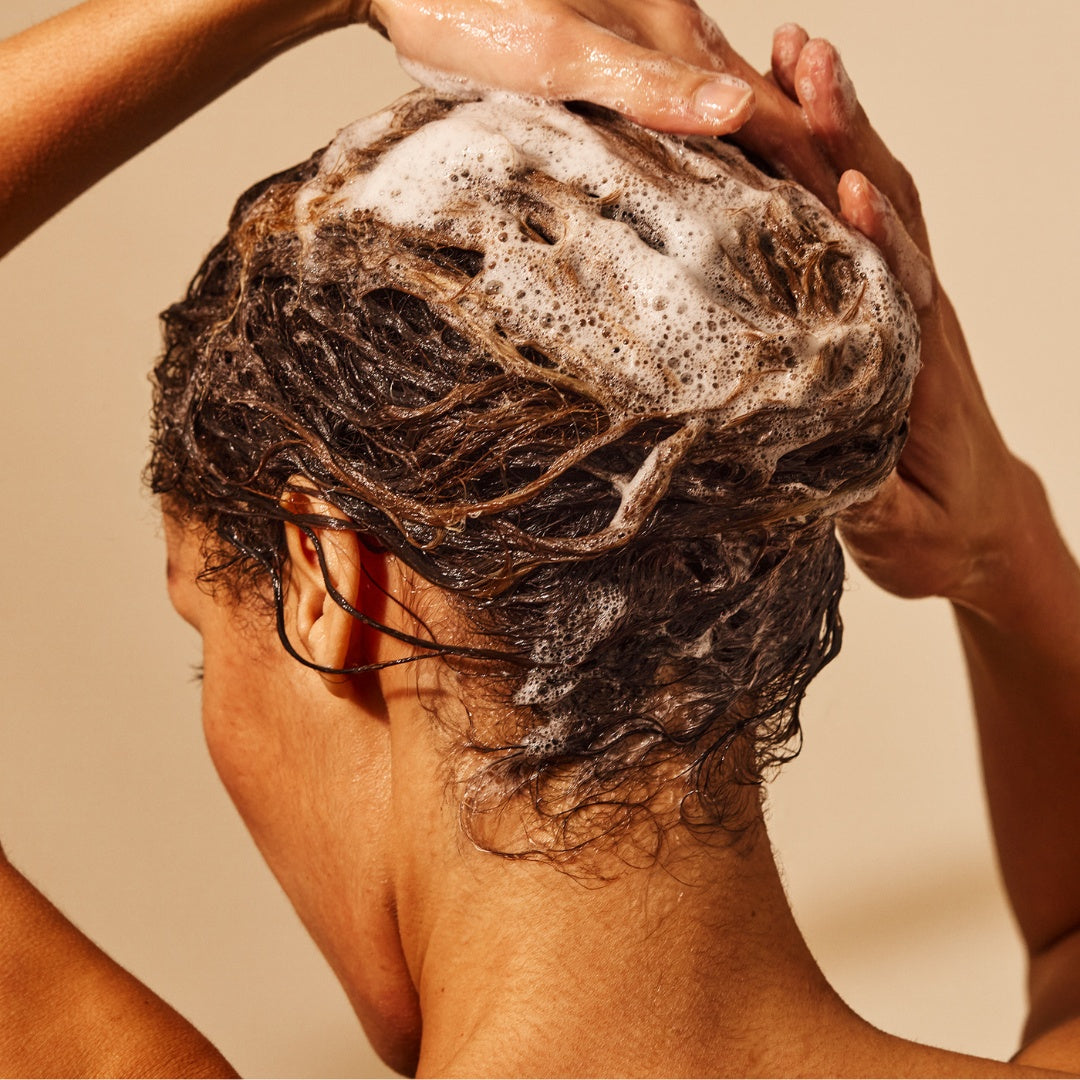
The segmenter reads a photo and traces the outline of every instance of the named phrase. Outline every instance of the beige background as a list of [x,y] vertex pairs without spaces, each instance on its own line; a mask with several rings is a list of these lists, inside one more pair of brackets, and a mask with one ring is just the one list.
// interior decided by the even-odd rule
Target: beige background
[[[157,350],[156,312],[179,295],[245,185],[308,154],[342,125],[409,87],[386,44],[364,29],[325,37],[278,61],[97,187],[0,264],[4,483],[2,684],[5,721],[0,730],[0,836],[16,863],[94,938],[201,1027],[243,1073],[269,1075],[390,1075],[370,1054],[342,995],[249,842],[206,757],[198,724],[197,640],[168,608],[156,511],[140,488],[148,398],[145,375]],[[1006,1056],[1014,1050],[1023,1007],[1021,957],[994,873],[963,677],[945,605],[889,600],[853,572],[845,609],[848,634],[844,654],[814,687],[805,710],[806,750],[774,787],[771,818],[794,906],[823,968],[854,1007],[888,1030],[959,1050]],[[840,44],[867,108],[921,183],[941,272],[963,317],[990,399],[1015,447],[1044,472],[1067,535],[1079,539],[1076,315],[1080,172],[1074,53],[1080,34],[1080,5],[1061,0],[1003,5],[917,0],[887,6],[858,2],[727,0],[707,5],[750,59],[765,65],[771,26],[794,17]],[[67,5],[62,0],[3,0],[0,33],[8,34]]]

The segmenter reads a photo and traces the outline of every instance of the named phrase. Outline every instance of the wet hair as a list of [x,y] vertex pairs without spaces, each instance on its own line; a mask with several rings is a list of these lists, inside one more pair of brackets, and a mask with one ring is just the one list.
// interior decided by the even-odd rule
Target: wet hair
[[[458,627],[403,638],[403,655],[438,656],[458,668],[465,693],[503,707],[504,726],[477,725],[459,733],[463,823],[483,843],[485,813],[525,796],[543,824],[531,843],[503,854],[571,852],[658,814],[658,793],[676,788],[675,819],[704,830],[736,829],[763,775],[798,751],[800,703],[809,682],[840,648],[843,558],[832,527],[836,511],[869,494],[894,466],[902,446],[919,342],[909,304],[878,259],[799,187],[764,176],[724,143],[652,135],[605,111],[528,102],[453,102],[420,90],[300,164],[255,186],[239,199],[226,236],[208,255],[183,300],[164,312],[165,354],[156,369],[151,484],[173,512],[197,519],[213,538],[203,576],[274,593],[280,631],[285,523],[353,530],[370,546],[387,550],[447,595]],[[419,155],[436,195],[386,188],[386,169],[409,169],[409,138],[445,148]],[[338,509],[344,518],[302,517],[281,496],[298,481]],[[497,168],[453,127],[455,117],[514,151]],[[581,177],[568,176],[564,157],[577,145],[590,147]],[[686,212],[698,205],[708,240],[687,239]],[[646,330],[630,324],[646,308],[654,312]],[[546,159],[535,147],[554,131]]]

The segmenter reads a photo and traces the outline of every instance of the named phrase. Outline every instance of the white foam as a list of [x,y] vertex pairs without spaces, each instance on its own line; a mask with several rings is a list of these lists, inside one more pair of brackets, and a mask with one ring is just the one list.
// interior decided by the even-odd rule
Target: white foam
[[465,75],[430,66],[403,55],[399,52],[397,58],[402,69],[418,83],[433,90],[443,97],[457,98],[476,97],[495,89],[492,85],[480,83]]
[[[884,364],[907,366],[887,378],[911,378],[917,366],[917,331],[913,313],[875,247],[839,223],[804,189],[763,175],[727,144],[713,143],[717,157],[680,138],[660,137],[676,167],[664,169],[559,104],[493,92],[479,100],[464,101],[393,145],[366,171],[358,171],[352,151],[391,131],[399,104],[342,132],[328,150],[319,173],[297,196],[298,225],[307,235],[328,217],[368,214],[396,227],[429,230],[445,244],[484,252],[483,269],[453,297],[457,314],[491,339],[494,328],[511,343],[540,350],[565,374],[600,387],[612,416],[656,414],[671,418],[707,417],[710,424],[726,424],[768,406],[816,414],[823,435],[835,386],[822,376],[820,358],[825,350],[850,352],[856,393],[880,396]],[[859,276],[846,317],[796,317],[765,302],[744,268],[746,232],[767,236],[778,221],[811,228],[813,243],[850,253]],[[810,439],[805,422],[785,436],[782,423],[763,454],[773,460]]]
[[[507,372],[580,386],[605,406],[612,430],[648,415],[672,423],[635,470],[609,478],[618,503],[602,534],[617,543],[644,521],[685,458],[710,434],[727,433],[742,466],[767,470],[785,454],[835,432],[841,410],[857,434],[860,416],[872,415],[870,428],[899,427],[919,357],[915,313],[878,251],[798,186],[764,176],[729,145],[661,136],[642,151],[630,133],[621,137],[557,104],[496,93],[449,104],[439,118],[417,126],[417,115],[438,114],[430,92],[419,91],[379,114],[343,130],[322,158],[319,172],[295,197],[296,226],[314,277],[320,277],[318,231],[346,219],[371,219],[386,248],[358,252],[358,290],[394,284],[417,289],[443,320],[497,356]],[[627,600],[613,584],[586,589],[571,615],[537,635],[532,667],[513,696],[515,705],[535,708],[547,719],[521,740],[523,751],[541,756],[561,751],[577,727],[568,703],[590,654],[608,640],[625,615]],[[808,505],[832,513],[873,490],[846,476],[826,491],[787,481],[778,514],[799,517]],[[804,284],[815,260],[841,253],[852,273],[814,286],[841,291],[831,304],[807,304],[804,286],[792,279],[791,298],[769,297],[789,265]],[[419,248],[456,247],[483,254],[473,276],[438,267]],[[733,540],[726,552],[740,581],[752,573],[758,545]],[[683,648],[683,656],[704,660],[716,646],[712,627]],[[474,88],[421,71],[444,94],[472,94]],[[329,241],[333,273],[340,274],[340,233]],[[770,247],[785,232],[797,238],[780,252]],[[364,150],[376,141],[387,147],[378,156]],[[746,438],[746,421],[766,417]]]
[[[614,585],[594,584],[585,589],[579,604],[566,620],[549,625],[546,633],[538,636],[532,658],[539,666],[531,669],[513,697],[516,705],[552,705],[571,691],[576,683],[566,673],[578,666],[598,643],[606,638],[626,612],[627,600]],[[548,731],[538,738],[550,739],[552,732]]]

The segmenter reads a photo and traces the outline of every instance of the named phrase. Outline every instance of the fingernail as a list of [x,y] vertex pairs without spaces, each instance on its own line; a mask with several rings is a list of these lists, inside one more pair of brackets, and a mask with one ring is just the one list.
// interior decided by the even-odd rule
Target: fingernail
[[857,170],[848,170],[841,176],[841,181],[847,184],[848,189],[853,197],[869,200],[872,196],[871,191],[872,187],[865,175]]
[[857,229],[867,235],[873,232],[876,215],[872,186],[864,175],[856,170],[848,170],[841,176],[839,193],[844,218]]
[[753,92],[745,82],[733,77],[713,79],[704,83],[695,91],[692,101],[692,109],[699,115],[714,122],[727,124],[742,119],[744,112],[747,116],[752,110],[754,97]]
[[892,211],[891,204],[873,183],[863,176],[860,186],[862,195],[875,218],[875,229],[887,239],[891,236],[892,228]]
[[884,195],[873,183],[863,176],[863,182],[868,199],[876,213],[886,219],[890,214],[891,205]]
[[806,32],[799,24],[792,22],[784,24],[776,29],[773,34],[774,45],[779,46],[784,56],[789,59],[796,60],[807,40]]

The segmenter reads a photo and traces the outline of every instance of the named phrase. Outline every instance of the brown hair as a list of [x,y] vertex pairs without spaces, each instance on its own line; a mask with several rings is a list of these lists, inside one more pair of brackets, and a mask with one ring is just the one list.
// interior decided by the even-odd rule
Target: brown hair
[[[471,311],[498,303],[475,286],[486,257],[441,221],[424,228],[393,226],[372,212],[326,213],[309,230],[296,214],[297,194],[320,170],[324,152],[255,186],[238,201],[226,237],[211,251],[182,301],[164,313],[165,353],[156,370],[151,484],[177,512],[195,516],[216,537],[203,574],[232,582],[273,583],[280,613],[284,521],[341,528],[339,519],[296,518],[281,501],[290,478],[299,476],[344,514],[349,528],[381,546],[450,596],[463,628],[459,640],[417,639],[421,656],[459,657],[495,700],[517,706],[515,728],[481,741],[465,732],[467,829],[498,799],[527,793],[546,824],[544,853],[570,851],[648,815],[664,778],[679,777],[681,821],[710,828],[738,824],[740,800],[770,766],[797,753],[800,702],[809,681],[839,650],[843,562],[830,515],[855,494],[865,494],[890,472],[901,450],[917,340],[901,335],[905,355],[879,357],[874,394],[850,390],[860,377],[838,347],[815,358],[830,401],[824,433],[772,460],[756,451],[800,422],[796,411],[772,401],[732,421],[613,410],[604,390],[490,317],[482,334]],[[744,223],[737,259],[757,304],[791,321],[841,325],[866,287],[850,251],[820,236],[805,217]],[[653,136],[610,114],[584,108],[584,122],[661,176],[696,156],[720,160],[714,146]],[[402,139],[456,106],[421,91],[396,104],[393,125],[372,145],[355,148],[347,169],[361,172]],[[543,187],[527,175],[515,179],[523,229],[543,220]],[[619,477],[643,477],[627,507]]]

